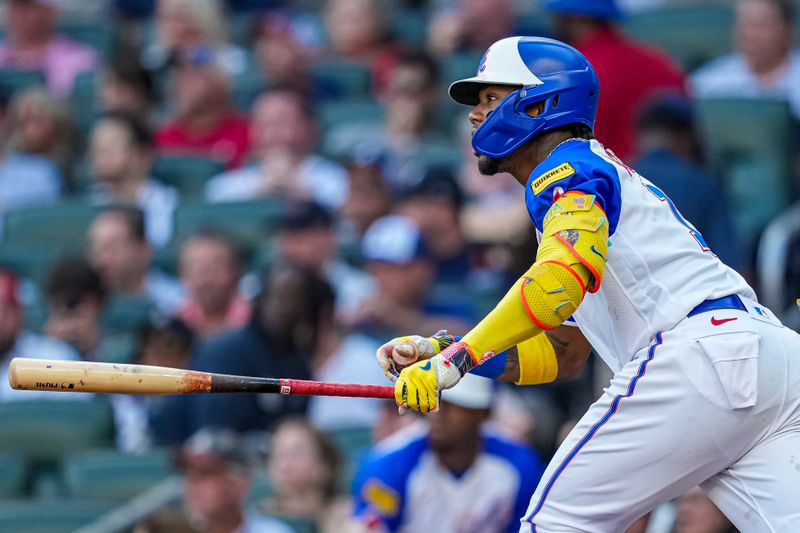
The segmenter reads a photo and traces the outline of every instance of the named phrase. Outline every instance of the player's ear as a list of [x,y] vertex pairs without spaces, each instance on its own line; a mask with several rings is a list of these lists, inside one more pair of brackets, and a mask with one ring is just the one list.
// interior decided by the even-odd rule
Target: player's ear
[[531,105],[526,108],[525,112],[531,117],[535,117],[539,115],[544,111],[544,107],[545,103],[543,101]]

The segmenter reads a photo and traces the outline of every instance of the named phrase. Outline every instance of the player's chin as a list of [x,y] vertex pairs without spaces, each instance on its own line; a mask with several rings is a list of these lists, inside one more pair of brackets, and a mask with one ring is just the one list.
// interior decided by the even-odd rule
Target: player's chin
[[484,155],[478,155],[478,169],[480,173],[484,175],[489,176],[497,174],[500,170],[501,160]]

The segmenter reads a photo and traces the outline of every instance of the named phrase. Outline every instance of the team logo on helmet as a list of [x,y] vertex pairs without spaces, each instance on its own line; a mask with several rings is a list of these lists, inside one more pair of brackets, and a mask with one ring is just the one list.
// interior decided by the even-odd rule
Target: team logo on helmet
[[478,75],[484,72],[486,68],[487,58],[489,53],[491,49],[491,47],[489,47],[483,55],[480,61],[479,65],[477,69],[476,75]]

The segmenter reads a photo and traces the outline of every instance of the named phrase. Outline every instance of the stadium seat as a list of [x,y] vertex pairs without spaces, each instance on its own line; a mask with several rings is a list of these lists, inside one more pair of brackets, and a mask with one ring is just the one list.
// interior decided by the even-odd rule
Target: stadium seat
[[371,86],[371,73],[369,68],[358,64],[340,61],[318,64],[311,67],[311,77],[316,83],[332,89],[344,99],[364,98],[370,94]]
[[794,131],[793,119],[787,104],[776,100],[721,98],[696,100],[696,109],[699,127],[704,141],[707,159],[712,170],[723,179],[723,184],[728,194],[736,228],[750,258],[759,233],[771,219],[788,206],[792,191],[792,155]]
[[192,156],[163,155],[156,157],[151,170],[154,177],[160,181],[176,188],[184,199],[197,199],[202,196],[205,185],[208,180],[224,171],[224,163],[216,159]]
[[98,208],[79,201],[65,201],[54,205],[20,208],[8,212],[5,217],[3,246],[12,246],[31,247],[31,243],[35,243],[37,248],[48,248],[52,251],[81,251],[85,249],[87,229],[97,212]]
[[427,39],[429,16],[425,11],[417,9],[396,9],[390,18],[391,24],[391,33],[393,37],[410,49],[424,49]]
[[26,70],[8,69],[4,68],[0,70],[0,92],[9,95],[33,87],[45,85],[45,79],[43,73],[37,70]]
[[0,245],[0,266],[8,268],[24,278],[28,278],[37,283],[41,284],[45,282],[46,278],[54,264],[63,253],[60,249],[51,247],[46,243],[39,245],[35,242],[28,244],[13,243]]
[[56,32],[82,44],[92,47],[107,58],[112,54],[116,45],[116,38],[117,32],[113,24],[101,23],[96,20],[85,20],[78,18],[67,18],[57,21]]
[[70,105],[73,124],[84,138],[88,134],[97,115],[97,93],[99,81],[98,77],[95,72],[84,72],[75,77],[70,98]]
[[279,519],[293,529],[295,533],[317,533],[318,529],[314,520],[306,517],[280,517]]
[[730,6],[720,5],[695,5],[693,6],[675,6],[645,11],[628,16],[625,25],[627,33],[632,37],[649,43],[661,48],[667,52],[685,68],[690,71],[711,59],[731,51],[731,31],[734,15]]
[[24,458],[20,455],[16,454],[0,453],[0,499],[5,499],[23,496],[25,492],[26,478],[26,464]]
[[10,500],[0,502],[0,533],[72,533],[80,528],[88,525],[99,518],[105,513],[111,510],[112,506],[106,502],[77,500]]
[[129,333],[137,330],[141,325],[149,320],[153,311],[153,305],[149,301],[142,299],[133,299],[118,295],[106,303],[101,319],[101,326],[104,332],[120,334]]
[[109,335],[106,335],[102,338],[95,355],[97,361],[116,363],[128,363],[132,362],[136,354],[138,339],[136,330]]
[[247,501],[248,505],[255,507],[259,506],[274,493],[274,486],[271,479],[266,474],[263,468],[253,472],[251,480],[251,487]]
[[125,501],[152,487],[175,473],[169,457],[164,453],[142,455],[122,454],[113,450],[83,451],[66,457],[61,464],[61,469],[66,495],[73,498],[102,499],[117,501]]
[[482,58],[482,54],[466,53],[457,53],[448,57],[441,63],[442,71],[442,86],[447,87],[453,82],[457,80],[469,77],[474,76]]
[[[0,450],[24,455],[27,459],[39,462],[53,462],[68,454],[81,450],[112,445],[114,429],[112,412],[108,403],[98,399],[71,399],[54,397],[48,400],[28,400],[0,403],[0,420],[4,421],[0,429]],[[55,392],[51,394],[69,394]]]
[[258,96],[267,89],[268,85],[262,74],[255,69],[250,69],[232,79],[232,98],[235,106],[242,112],[247,113]]
[[372,446],[372,428],[365,427],[363,428],[350,428],[330,431],[326,432],[333,442],[342,453],[348,461],[357,460],[367,450]]
[[320,125],[324,136],[327,133],[342,126],[350,124],[375,123],[381,122],[385,116],[385,109],[377,102],[371,99],[361,99],[352,101],[336,102],[332,102],[321,105],[318,114]]
[[175,236],[178,241],[193,232],[203,228],[217,228],[232,234],[244,245],[254,248],[262,242],[276,222],[283,208],[283,200],[277,197],[256,200],[239,202],[229,202],[209,204],[204,203],[183,205],[178,207],[175,213]]

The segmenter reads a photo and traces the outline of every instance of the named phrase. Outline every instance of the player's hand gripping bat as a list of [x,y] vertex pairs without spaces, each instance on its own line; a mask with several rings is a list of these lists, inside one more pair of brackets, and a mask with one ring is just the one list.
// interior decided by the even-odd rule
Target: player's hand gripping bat
[[394,387],[372,385],[335,383],[303,380],[229,375],[147,365],[13,358],[10,364],[8,374],[11,387],[18,390],[40,390],[64,392],[82,392],[144,394],[241,393],[277,393],[285,395],[298,395],[364,397],[394,399]]

